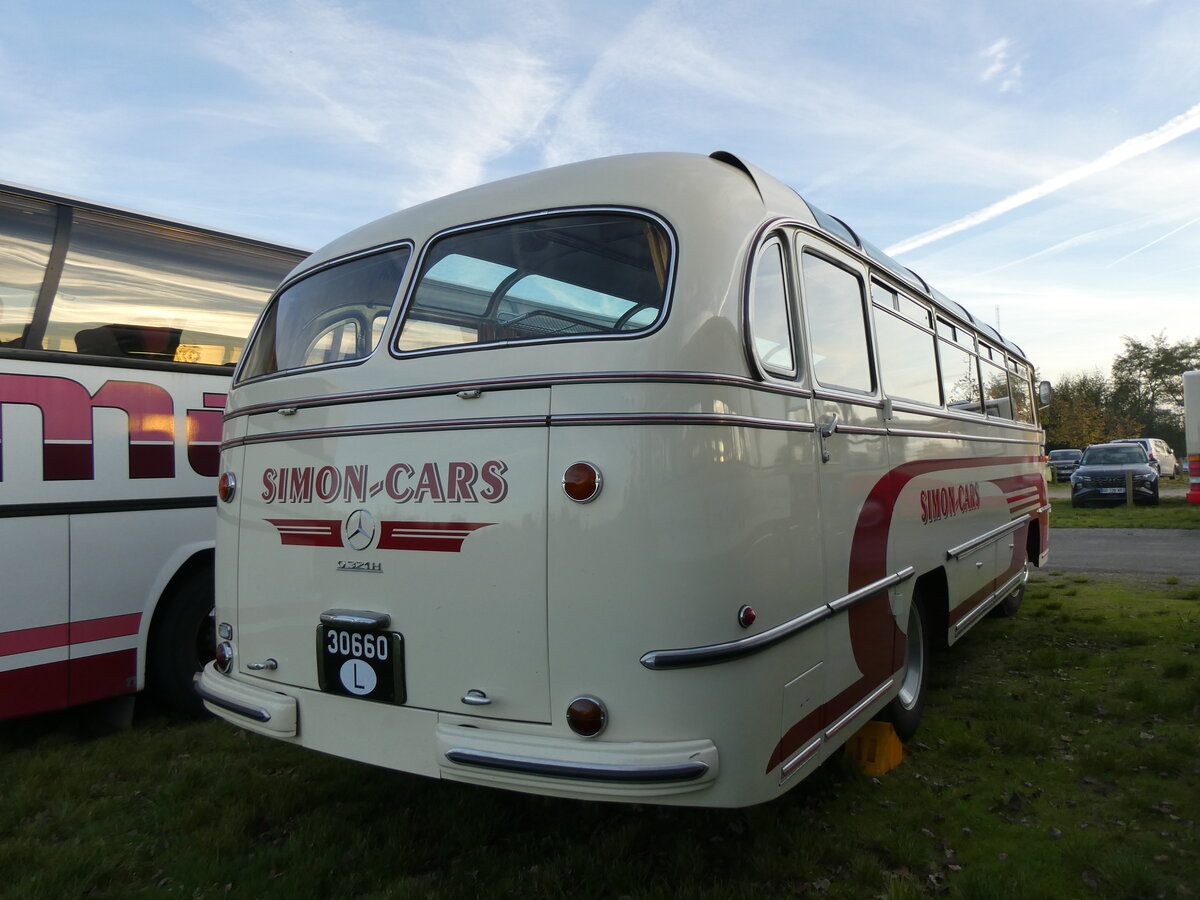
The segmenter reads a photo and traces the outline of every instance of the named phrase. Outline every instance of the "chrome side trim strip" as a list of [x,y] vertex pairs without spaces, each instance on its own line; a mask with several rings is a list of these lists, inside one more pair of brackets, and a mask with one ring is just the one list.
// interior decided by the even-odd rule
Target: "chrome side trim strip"
[[1024,566],[1021,571],[1011,578],[1000,588],[983,600],[977,606],[955,623],[954,630],[956,639],[976,623],[985,614],[1029,578],[1028,566]]
[[653,670],[688,668],[727,662],[759,652],[775,645],[831,616],[852,606],[880,591],[888,589],[912,577],[915,570],[909,566],[840,598],[755,635],[733,641],[696,647],[649,651],[640,658],[641,665]]
[[194,684],[194,688],[199,696],[205,701],[225,710],[262,723],[270,722],[271,716],[268,711],[260,707],[256,708],[231,701],[215,694],[204,686],[198,679]]
[[446,759],[457,764],[535,776],[629,783],[655,783],[687,781],[702,777],[710,770],[708,764],[700,761],[659,766],[638,766],[560,761],[458,748],[451,748],[445,752]]
[[280,432],[246,436],[223,443],[220,449],[224,450],[240,446],[286,441],[333,438],[362,435],[394,434],[432,431],[529,427],[545,427],[548,423],[548,416],[540,415],[475,419],[430,420],[402,423],[389,423],[374,425],[347,426],[299,431]]
[[779,430],[813,431],[817,426],[811,422],[770,419],[749,416],[695,413],[637,413],[629,414],[615,413],[611,414],[567,414],[550,416],[550,426],[597,425],[678,424],[692,424],[731,425]]
[[889,428],[888,433],[893,436],[904,437],[916,437],[932,439],[968,441],[996,443],[1024,445],[1039,445],[1040,441],[1036,435],[1032,434],[1027,438],[1016,438],[929,431]]
[[866,599],[878,591],[888,589],[909,579],[915,572],[914,567],[908,566],[872,584],[867,585],[828,604],[832,612],[837,612],[850,607]]
[[1024,514],[1009,522],[955,547],[946,550],[946,559],[959,559],[1016,530],[1033,518],[1028,514]]
[[806,746],[801,749],[783,764],[781,772],[781,776],[784,780],[788,777],[814,754],[824,744],[824,739],[822,735],[818,735]]
[[826,739],[831,738],[842,728],[885,692],[895,684],[894,676],[883,683],[839,719],[824,732]]
[[1043,515],[1049,513],[1051,510],[1051,504],[1047,504],[1039,508],[1034,512],[1038,515]]
[[307,408],[365,402],[394,400],[457,393],[464,390],[494,391],[551,387],[560,385],[636,383],[694,384],[741,388],[762,392],[808,398],[813,395],[809,390],[782,384],[764,382],[743,376],[694,371],[609,371],[590,373],[561,373],[457,382],[437,382],[403,388],[392,388],[296,398],[290,400],[257,404],[229,411],[225,416],[226,420],[242,416],[273,412],[282,407]]

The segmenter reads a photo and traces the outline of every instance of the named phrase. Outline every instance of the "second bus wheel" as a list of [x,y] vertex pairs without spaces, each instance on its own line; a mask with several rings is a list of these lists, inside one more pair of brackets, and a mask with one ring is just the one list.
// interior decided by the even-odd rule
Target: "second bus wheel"
[[892,723],[901,741],[907,741],[915,734],[922,715],[928,691],[930,652],[927,616],[918,595],[914,597],[910,605],[907,628],[907,647],[905,655],[905,665],[899,693],[885,708],[882,718]]
[[1027,560],[1025,564],[1026,576],[1017,587],[994,607],[993,611],[996,616],[1004,618],[1015,616],[1022,604],[1025,593],[1029,564]]
[[147,670],[148,688],[164,703],[176,712],[198,716],[204,714],[203,704],[193,688],[193,679],[203,666],[214,657],[215,633],[213,614],[213,576],[211,568],[205,567],[193,574],[163,599],[154,624],[148,649]]

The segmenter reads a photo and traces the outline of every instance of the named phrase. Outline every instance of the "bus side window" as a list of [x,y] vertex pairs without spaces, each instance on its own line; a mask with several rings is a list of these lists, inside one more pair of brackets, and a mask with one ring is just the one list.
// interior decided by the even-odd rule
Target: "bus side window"
[[779,375],[795,377],[796,369],[791,333],[782,245],[778,240],[772,240],[760,251],[751,284],[750,305],[750,326],[755,353],[765,369]]
[[1031,382],[1028,369],[1019,363],[1009,360],[1009,381],[1012,400],[1014,417],[1017,421],[1030,424],[1034,423]]
[[[981,358],[981,365],[986,411],[988,416],[1009,419],[1014,419],[1007,375],[1004,369],[993,363]],[[992,350],[981,343],[981,348]]]
[[882,385],[888,396],[940,407],[941,401],[933,336],[899,316],[877,308],[875,318]]
[[862,283],[855,274],[807,251],[802,254],[803,300],[807,315],[815,377],[822,385],[871,394],[874,389],[870,358]]
[[54,206],[29,199],[0,195],[0,268],[4,289],[0,296],[0,345],[12,347],[26,347],[25,335],[31,323],[48,262],[54,237],[57,215]]
[[975,355],[945,340],[938,340],[942,383],[947,408],[952,410],[982,413],[981,394]]

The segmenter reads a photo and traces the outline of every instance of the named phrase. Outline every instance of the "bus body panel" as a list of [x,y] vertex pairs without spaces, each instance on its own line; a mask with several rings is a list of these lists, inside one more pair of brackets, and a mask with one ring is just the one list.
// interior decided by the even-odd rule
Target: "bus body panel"
[[[402,634],[408,705],[433,709],[465,710],[462,698],[471,690],[483,691],[492,701],[481,715],[536,721],[547,720],[545,509],[547,389],[493,393],[476,401],[417,399],[410,401],[305,410],[286,418],[270,413],[251,419],[241,471],[246,478],[238,549],[239,649],[243,662],[275,658],[279,667],[264,676],[283,684],[318,688],[316,632],[323,611],[344,608],[387,614],[391,630]],[[313,436],[331,429],[337,429],[337,440]],[[448,431],[456,435],[451,449],[445,437]]]
[[[1045,556],[1047,511],[1036,420],[1012,421],[1017,403],[995,394],[973,414],[939,401],[932,406],[892,399],[878,363],[871,282],[889,278],[926,305],[925,341],[937,346],[931,310],[971,327],[953,307],[940,308],[903,272],[838,242],[790,190],[728,160],[656,154],[582,164],[485,186],[374,222],[316,253],[313,268],[403,241],[415,248],[383,334],[392,335],[415,306],[423,256],[447,235],[527,219],[527,211],[626,207],[666,224],[672,236],[671,283],[662,322],[646,333],[399,352],[395,336],[359,361],[242,376],[227,413],[222,464],[243,483],[238,497],[219,511],[217,618],[233,630],[231,671],[206,668],[199,686],[211,710],[236,724],[316,749],[420,774],[558,796],[735,807],[768,800],[797,782],[896,698],[906,675],[911,606],[920,601],[936,642],[954,642],[1022,584],[1028,555]],[[384,615],[405,640],[405,704],[373,703],[320,687],[315,630],[322,612],[337,608]],[[856,391],[817,382],[800,258],[808,249],[853,275],[862,291],[862,341],[870,356],[871,387]],[[757,359],[748,305],[759,247],[773,239],[784,247],[788,335],[797,363],[787,375],[766,371]],[[401,506],[413,533],[441,522],[460,526],[463,541],[452,554],[415,544],[403,554],[349,545],[356,509],[392,522]],[[505,500],[459,512],[448,496],[449,471],[478,471],[486,460],[504,461]],[[602,702],[605,722],[598,737],[582,738],[568,724],[568,709],[581,699]],[[564,473],[579,462],[597,469],[603,481],[595,497],[579,503],[564,492]],[[354,466],[366,466],[367,500],[332,494]],[[372,575],[337,572],[338,562],[357,555],[380,568]]]

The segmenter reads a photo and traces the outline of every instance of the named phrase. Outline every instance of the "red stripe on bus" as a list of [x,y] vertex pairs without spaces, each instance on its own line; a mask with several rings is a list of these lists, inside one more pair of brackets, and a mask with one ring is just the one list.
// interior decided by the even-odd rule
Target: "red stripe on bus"
[[141,613],[130,614],[31,628],[0,634],[0,656],[5,656],[119,637],[136,635],[139,630]]
[[0,656],[4,656],[64,646],[69,643],[69,624],[59,624],[19,630],[0,634]]
[[68,676],[68,701],[71,706],[135,692],[137,685],[137,652],[133,649],[119,651],[72,659],[69,663]]
[[0,719],[34,714],[62,708],[67,705],[69,668],[67,661],[63,661],[4,672],[0,672]]
[[[853,654],[861,675],[854,683],[788,729],[769,756],[766,772],[770,772],[811,741],[816,734],[845,713],[900,668],[906,648],[906,637],[897,626],[886,591],[881,591],[848,610],[848,622]],[[1041,462],[1041,456],[919,460],[902,464],[881,477],[869,493],[859,514],[852,543],[847,584],[848,594],[886,576],[888,541],[896,500],[910,481],[917,476],[948,470],[1004,466]],[[1021,475],[990,480],[1003,490],[1034,483],[1041,475]]]
[[70,644],[76,644],[118,637],[138,635],[141,617],[140,613],[100,618],[70,623]]
[[0,673],[0,720],[39,713],[135,692],[137,685],[137,652],[129,649],[18,669]]
[[267,519],[279,532],[282,544],[286,545],[343,547],[340,531],[341,520],[289,519]]
[[495,523],[404,522],[392,522],[386,521],[381,523],[381,532],[377,549],[419,550],[445,552],[460,552],[463,542],[474,531]]

